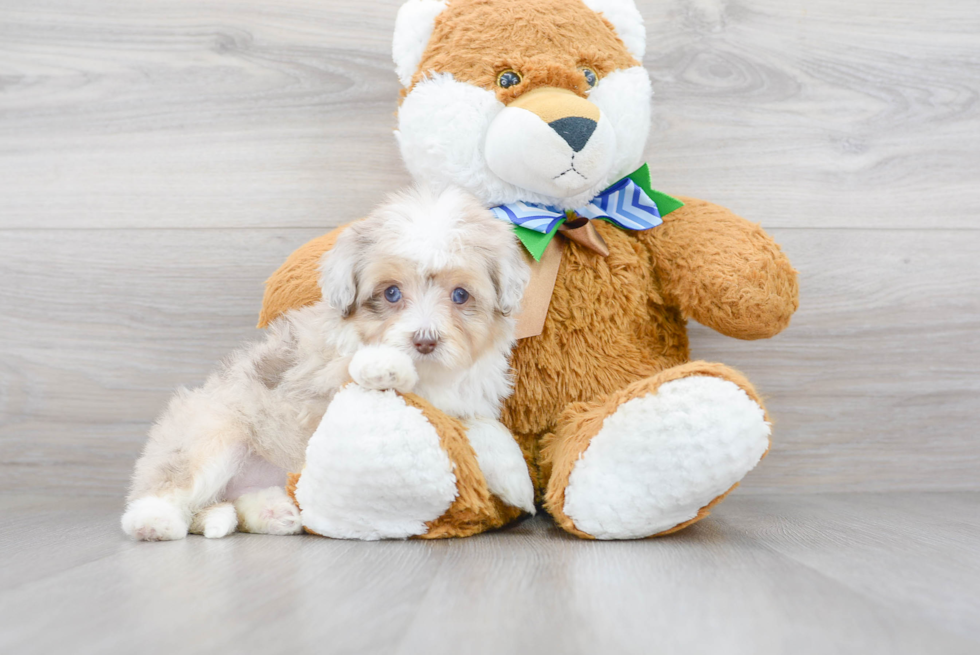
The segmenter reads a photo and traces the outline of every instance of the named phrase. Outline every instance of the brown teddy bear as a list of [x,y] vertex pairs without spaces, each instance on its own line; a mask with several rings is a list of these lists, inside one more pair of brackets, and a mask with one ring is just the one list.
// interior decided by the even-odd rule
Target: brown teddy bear
[[[521,447],[540,501],[562,528],[580,537],[607,539],[638,538],[676,531],[703,518],[768,453],[770,426],[760,397],[745,377],[724,364],[690,361],[685,319],[690,318],[739,340],[769,338],[786,327],[798,305],[797,274],[778,246],[761,228],[714,204],[691,198],[675,199],[653,190],[642,159],[650,118],[651,82],[641,63],[646,42],[642,18],[631,0],[408,0],[399,11],[393,44],[397,72],[404,86],[396,133],[405,163],[416,180],[435,185],[457,184],[472,192],[514,228],[537,263],[519,323],[520,338],[512,354],[515,388],[500,417]],[[458,493],[440,517],[427,519],[414,537],[467,536],[511,521],[522,513],[491,494],[463,424],[420,399],[406,395],[406,406],[423,415],[452,461]],[[321,257],[333,245],[340,228],[299,248],[269,280],[259,325],[266,326],[281,313],[319,300],[318,270]]]

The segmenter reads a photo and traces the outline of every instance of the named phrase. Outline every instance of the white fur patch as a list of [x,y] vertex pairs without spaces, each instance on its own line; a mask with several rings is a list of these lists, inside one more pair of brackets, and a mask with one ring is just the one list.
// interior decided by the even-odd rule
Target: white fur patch
[[490,491],[508,505],[522,509],[535,515],[534,490],[527,466],[521,450],[513,436],[505,426],[498,421],[484,418],[477,418],[466,421],[468,438],[476,454],[478,463],[488,485]]
[[585,4],[594,11],[600,13],[615,27],[616,33],[633,56],[642,62],[645,53],[646,43],[646,32],[643,19],[633,0],[584,0]]
[[237,513],[240,529],[244,532],[260,534],[287,535],[302,533],[302,527],[298,509],[282,487],[272,487],[248,493],[241,496],[233,503]]
[[609,121],[617,137],[617,147],[607,179],[609,185],[637,169],[643,161],[651,119],[651,108],[652,88],[649,75],[643,67],[633,67],[614,71],[603,78],[589,94],[589,100],[599,107],[605,119]]
[[418,69],[421,59],[432,33],[436,17],[447,7],[446,0],[408,0],[399,9],[396,19],[392,45],[393,60],[396,66],[396,72],[403,86],[409,86],[412,78]]
[[235,532],[238,526],[238,519],[234,504],[225,502],[213,505],[198,512],[193,519],[190,531],[202,535],[207,538],[222,538]]
[[412,391],[419,379],[412,359],[405,353],[392,347],[383,345],[369,345],[359,349],[352,358],[349,368],[351,378],[359,385],[367,389],[382,390],[393,389],[404,393]]
[[485,156],[489,169],[501,179],[514,184],[520,184],[524,189],[551,197],[571,197],[593,188],[599,178],[603,180],[608,174],[617,149],[617,138],[608,119],[602,114],[594,132],[583,149],[577,152],[553,129],[538,116],[528,110],[517,107],[506,107],[491,124],[487,134]]
[[656,393],[627,401],[603,421],[603,426],[576,463],[566,488],[564,510],[579,529],[599,539],[637,538],[656,534],[695,517],[699,509],[740,481],[757,464],[769,445],[770,426],[765,420],[762,408],[734,383],[714,377],[694,376],[663,384]]
[[133,539],[144,541],[157,541],[176,540],[185,538],[188,532],[189,521],[185,514],[175,503],[157,496],[148,496],[132,501],[128,506],[121,520],[121,525],[124,532]]
[[296,489],[303,525],[327,537],[372,540],[387,538],[405,538],[426,533],[426,523],[444,514],[458,494],[451,462],[441,446],[438,434],[419,409],[408,405],[394,391],[376,391],[350,385],[337,394],[308,444],[305,467]]
[[[586,205],[601,191],[640,166],[649,129],[651,86],[646,70],[639,66],[615,71],[603,78],[588,97],[600,110],[614,133],[612,156],[604,155],[606,171],[589,171],[591,186],[581,191],[573,187],[541,193],[504,180],[492,171],[487,160],[487,140],[491,126],[505,108],[493,92],[455,79],[448,73],[434,74],[415,85],[399,109],[397,137],[403,160],[414,178],[426,181],[434,186],[455,184],[469,191],[487,206],[523,201],[573,209]],[[551,166],[546,156],[542,161]]]

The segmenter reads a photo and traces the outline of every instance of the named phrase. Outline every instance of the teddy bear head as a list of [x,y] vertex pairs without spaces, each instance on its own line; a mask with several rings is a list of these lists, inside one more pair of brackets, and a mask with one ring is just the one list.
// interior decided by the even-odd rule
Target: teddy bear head
[[640,62],[646,49],[643,21],[632,0],[409,0],[399,9],[393,42],[393,56],[403,89],[396,133],[405,164],[417,181],[438,185],[454,183],[470,191],[489,206],[528,201],[568,210],[580,207],[641,164],[650,118],[651,80]]

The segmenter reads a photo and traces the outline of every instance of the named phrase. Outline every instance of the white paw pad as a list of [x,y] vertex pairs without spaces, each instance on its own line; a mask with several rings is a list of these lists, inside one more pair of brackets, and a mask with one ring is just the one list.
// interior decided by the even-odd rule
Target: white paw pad
[[757,464],[769,446],[770,425],[765,421],[763,409],[734,383],[714,377],[694,376],[666,383],[653,394],[627,401],[608,417],[574,467],[565,492],[564,511],[579,529],[600,539],[638,538],[656,534],[694,518],[699,510],[741,480]]
[[138,499],[129,504],[121,520],[122,529],[127,535],[136,540],[145,541],[157,541],[176,540],[185,538],[188,532],[189,523],[178,506],[173,503],[162,498],[150,496]]
[[302,533],[302,527],[299,511],[283,488],[272,487],[258,491],[244,494],[235,500],[234,507],[238,515],[239,527],[242,531],[259,534],[286,535]]
[[394,391],[371,391],[358,386],[347,386],[335,396],[307,447],[305,467],[295,490],[304,526],[319,534],[330,537],[371,540],[387,538],[403,538],[426,533],[426,523],[443,515],[457,496],[456,480],[449,457],[442,448],[438,434],[419,409],[408,405]]
[[418,382],[418,376],[412,359],[402,351],[386,346],[365,346],[356,352],[349,366],[349,373],[354,382],[367,389],[378,390],[393,389],[402,392],[410,392]]

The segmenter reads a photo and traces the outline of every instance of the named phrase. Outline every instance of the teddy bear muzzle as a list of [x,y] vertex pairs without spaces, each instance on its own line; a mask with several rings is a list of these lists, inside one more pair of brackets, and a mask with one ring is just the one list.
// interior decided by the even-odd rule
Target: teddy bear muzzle
[[559,198],[571,197],[589,189],[607,176],[613,164],[616,147],[616,134],[611,124],[595,104],[565,89],[545,87],[525,93],[505,107],[493,120],[487,132],[485,154],[488,167],[501,179],[531,191]]

